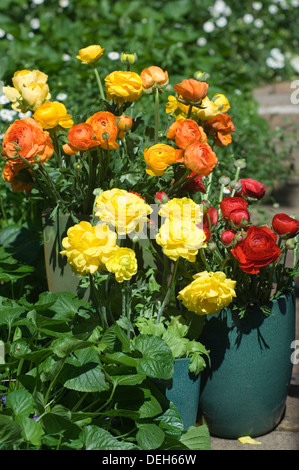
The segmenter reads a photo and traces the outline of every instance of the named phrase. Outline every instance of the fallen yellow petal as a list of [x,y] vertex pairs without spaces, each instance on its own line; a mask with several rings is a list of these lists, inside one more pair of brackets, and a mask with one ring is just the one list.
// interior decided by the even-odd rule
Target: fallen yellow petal
[[243,444],[260,444],[262,443],[253,439],[249,436],[244,436],[237,439]]

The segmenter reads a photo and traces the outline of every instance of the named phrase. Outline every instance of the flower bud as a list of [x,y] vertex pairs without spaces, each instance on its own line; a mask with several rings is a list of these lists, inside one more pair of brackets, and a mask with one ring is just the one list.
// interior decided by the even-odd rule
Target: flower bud
[[208,74],[204,72],[198,71],[194,73],[193,78],[196,80],[206,82],[206,81],[209,77],[209,74]]
[[155,197],[155,203],[158,204],[164,204],[168,202],[169,201],[169,197],[165,192],[161,191],[160,192],[156,192]]
[[216,250],[217,246],[215,242],[209,242],[207,246],[210,251],[212,251]]
[[137,62],[137,54],[135,53],[122,53],[121,56],[121,62],[124,64],[133,64]]
[[218,181],[219,181],[220,184],[226,186],[230,183],[231,179],[230,181],[230,178],[224,175],[225,176],[221,176]]
[[245,159],[239,159],[235,161],[234,164],[237,168],[244,169],[246,167],[246,163]]
[[235,236],[236,243],[237,242],[241,242],[245,239],[247,235],[245,231],[244,230],[240,230],[242,231],[237,232]]
[[32,165],[32,169],[35,171],[39,169],[39,165],[35,163],[33,164]]
[[82,167],[83,169],[83,164],[80,162],[76,162],[75,164],[74,162],[74,167],[75,171],[81,171]]
[[229,185],[229,189],[234,190],[238,193],[242,190],[242,185],[240,181],[238,180],[233,180],[235,181],[231,181]]
[[107,132],[103,132],[102,135],[102,139],[104,140],[108,140],[110,136],[111,135]]
[[41,161],[41,157],[37,155],[35,155],[34,160],[36,163],[40,163]]
[[222,232],[221,236],[221,240],[223,244],[227,246],[231,246],[233,241],[235,238],[236,232],[232,230],[227,230],[223,232]]
[[286,240],[285,244],[287,249],[292,250],[294,250],[296,246],[296,242],[294,238],[289,238],[291,239]]

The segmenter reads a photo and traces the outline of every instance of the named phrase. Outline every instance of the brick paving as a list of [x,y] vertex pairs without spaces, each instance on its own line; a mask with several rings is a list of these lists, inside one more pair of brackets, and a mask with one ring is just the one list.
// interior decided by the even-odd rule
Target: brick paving
[[[293,366],[292,380],[289,389],[284,417],[275,430],[263,436],[254,439],[261,443],[257,445],[247,444],[242,444],[237,440],[222,439],[211,437],[211,450],[299,450],[299,364]],[[277,84],[269,85],[256,89],[254,95],[259,105],[259,114],[263,116],[269,123],[271,129],[283,126],[289,137],[288,138],[292,139],[292,132],[296,132],[299,126],[299,104],[292,104],[291,99],[291,95],[295,90],[292,86],[291,82],[283,82]],[[299,145],[296,145],[290,157],[293,162],[294,167],[285,184],[279,184],[277,188],[272,192],[277,205],[269,205],[265,206],[270,222],[276,213],[283,212],[294,216],[299,219]],[[296,339],[299,340],[299,280],[296,280],[296,287],[297,297],[296,300]],[[293,135],[295,141],[296,134]],[[299,101],[299,92],[297,95]]]

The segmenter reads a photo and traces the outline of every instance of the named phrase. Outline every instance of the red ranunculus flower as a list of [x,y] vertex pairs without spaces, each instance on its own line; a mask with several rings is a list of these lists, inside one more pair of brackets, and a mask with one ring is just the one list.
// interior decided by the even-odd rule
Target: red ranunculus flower
[[245,179],[241,179],[239,180],[242,186],[242,188],[239,194],[244,196],[254,198],[260,200],[264,196],[266,189],[265,185],[253,179],[249,178]]
[[275,261],[279,258],[281,252],[280,248],[276,245],[277,236],[273,233],[271,229],[265,226],[262,227],[250,226],[247,231],[247,235],[245,239],[236,245],[236,247],[230,251],[239,262],[239,265],[242,270],[247,273],[254,274],[259,273],[261,267],[263,267]]
[[187,176],[186,181],[186,183],[182,188],[183,191],[187,191],[191,193],[195,193],[199,191],[203,193],[206,193],[206,189],[202,182],[202,176],[199,175],[195,176],[196,174],[195,172],[191,172],[191,174]]
[[250,214],[248,210],[246,209],[234,209],[230,214],[229,218],[232,223],[233,221],[233,223],[236,228],[240,228],[248,224],[246,223],[249,222],[250,218]]
[[163,203],[163,204],[168,202],[169,200],[169,196],[163,191],[158,191],[160,192],[156,192],[155,197],[155,198],[158,202],[159,203]]
[[279,235],[288,235],[289,238],[293,238],[299,231],[299,221],[283,213],[279,213],[274,216],[272,220],[272,226],[274,231]]
[[209,225],[213,226],[214,225],[218,222],[218,209],[211,206],[209,206],[208,209],[204,209],[203,221],[203,225],[209,227]]
[[210,240],[211,236],[211,232],[206,226],[202,226],[204,227],[202,228],[204,232],[206,237],[205,242],[206,243],[208,243]]
[[226,220],[230,220],[230,216],[231,212],[238,209],[239,210],[247,210],[247,202],[243,198],[238,196],[232,197],[229,196],[224,198],[220,204],[220,208],[222,213],[223,218]]
[[231,230],[227,230],[223,232],[222,232],[221,236],[221,240],[224,245],[229,246],[230,246],[235,237],[236,233],[235,231]]

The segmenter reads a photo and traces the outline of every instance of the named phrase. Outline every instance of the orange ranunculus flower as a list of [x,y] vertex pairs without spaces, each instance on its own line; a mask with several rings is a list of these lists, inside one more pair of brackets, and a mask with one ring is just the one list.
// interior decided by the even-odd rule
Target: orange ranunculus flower
[[199,126],[194,120],[190,119],[181,119],[174,122],[170,127],[167,133],[167,138],[175,141],[176,145],[181,149],[185,150],[188,146],[197,141],[202,142],[207,142],[207,137],[202,127]]
[[47,101],[37,108],[37,109],[33,115],[33,118],[45,129],[51,129],[57,126],[60,126],[64,128],[69,128],[73,126],[72,116],[68,114],[65,105],[62,103],[57,101],[51,102],[52,101]]
[[117,117],[115,122],[119,131],[119,133],[118,137],[121,139],[123,139],[125,133],[131,130],[133,124],[133,120],[130,116],[126,115],[122,115],[118,117]]
[[92,116],[87,119],[86,123],[91,125],[92,129],[95,134],[97,139],[100,143],[100,147],[104,149],[116,149],[119,145],[116,141],[118,134],[118,128],[116,124],[116,116],[110,112],[106,111],[101,111],[96,113]]
[[205,82],[202,82],[191,78],[183,80],[181,83],[174,85],[174,89],[184,100],[188,102],[192,102],[196,103],[199,102],[205,98],[207,94],[209,85]]
[[202,176],[206,176],[210,174],[218,162],[218,158],[208,143],[204,142],[196,142],[187,147],[184,153],[184,162],[185,166],[195,173]]
[[81,123],[74,126],[69,130],[68,135],[68,143],[64,144],[63,147],[64,152],[69,155],[73,155],[81,151],[87,150],[101,144],[98,140],[97,140],[91,125],[86,123]]
[[230,116],[225,113],[220,113],[215,117],[204,124],[204,126],[207,131],[213,138],[217,146],[222,147],[222,145],[227,145],[231,143],[233,137],[229,134],[235,131],[235,127]]
[[143,89],[148,90],[152,89],[154,87],[165,87],[168,83],[168,72],[166,71],[164,72],[160,67],[154,66],[150,66],[150,67],[143,69],[140,75],[142,82]]
[[172,164],[177,163],[182,153],[182,150],[175,149],[167,144],[160,143],[154,145],[149,148],[144,150],[144,159],[147,164],[146,172],[152,176],[159,176],[163,175],[165,170]]
[[6,132],[3,139],[2,154],[6,159],[17,157],[11,161],[15,164],[18,163],[23,163],[23,160],[17,156],[19,154],[30,163],[34,163],[34,157],[37,155],[42,163],[48,160],[53,154],[54,150],[52,142],[48,132],[43,130],[41,126],[32,118],[26,118],[14,121],[9,127]]
[[7,161],[3,169],[2,175],[3,179],[11,184],[12,191],[15,192],[21,192],[26,191],[27,194],[32,190],[32,186],[26,182],[22,182],[20,177],[20,181],[18,181],[18,177],[21,170],[28,169],[28,167],[25,162],[19,163],[14,163],[11,161]]

